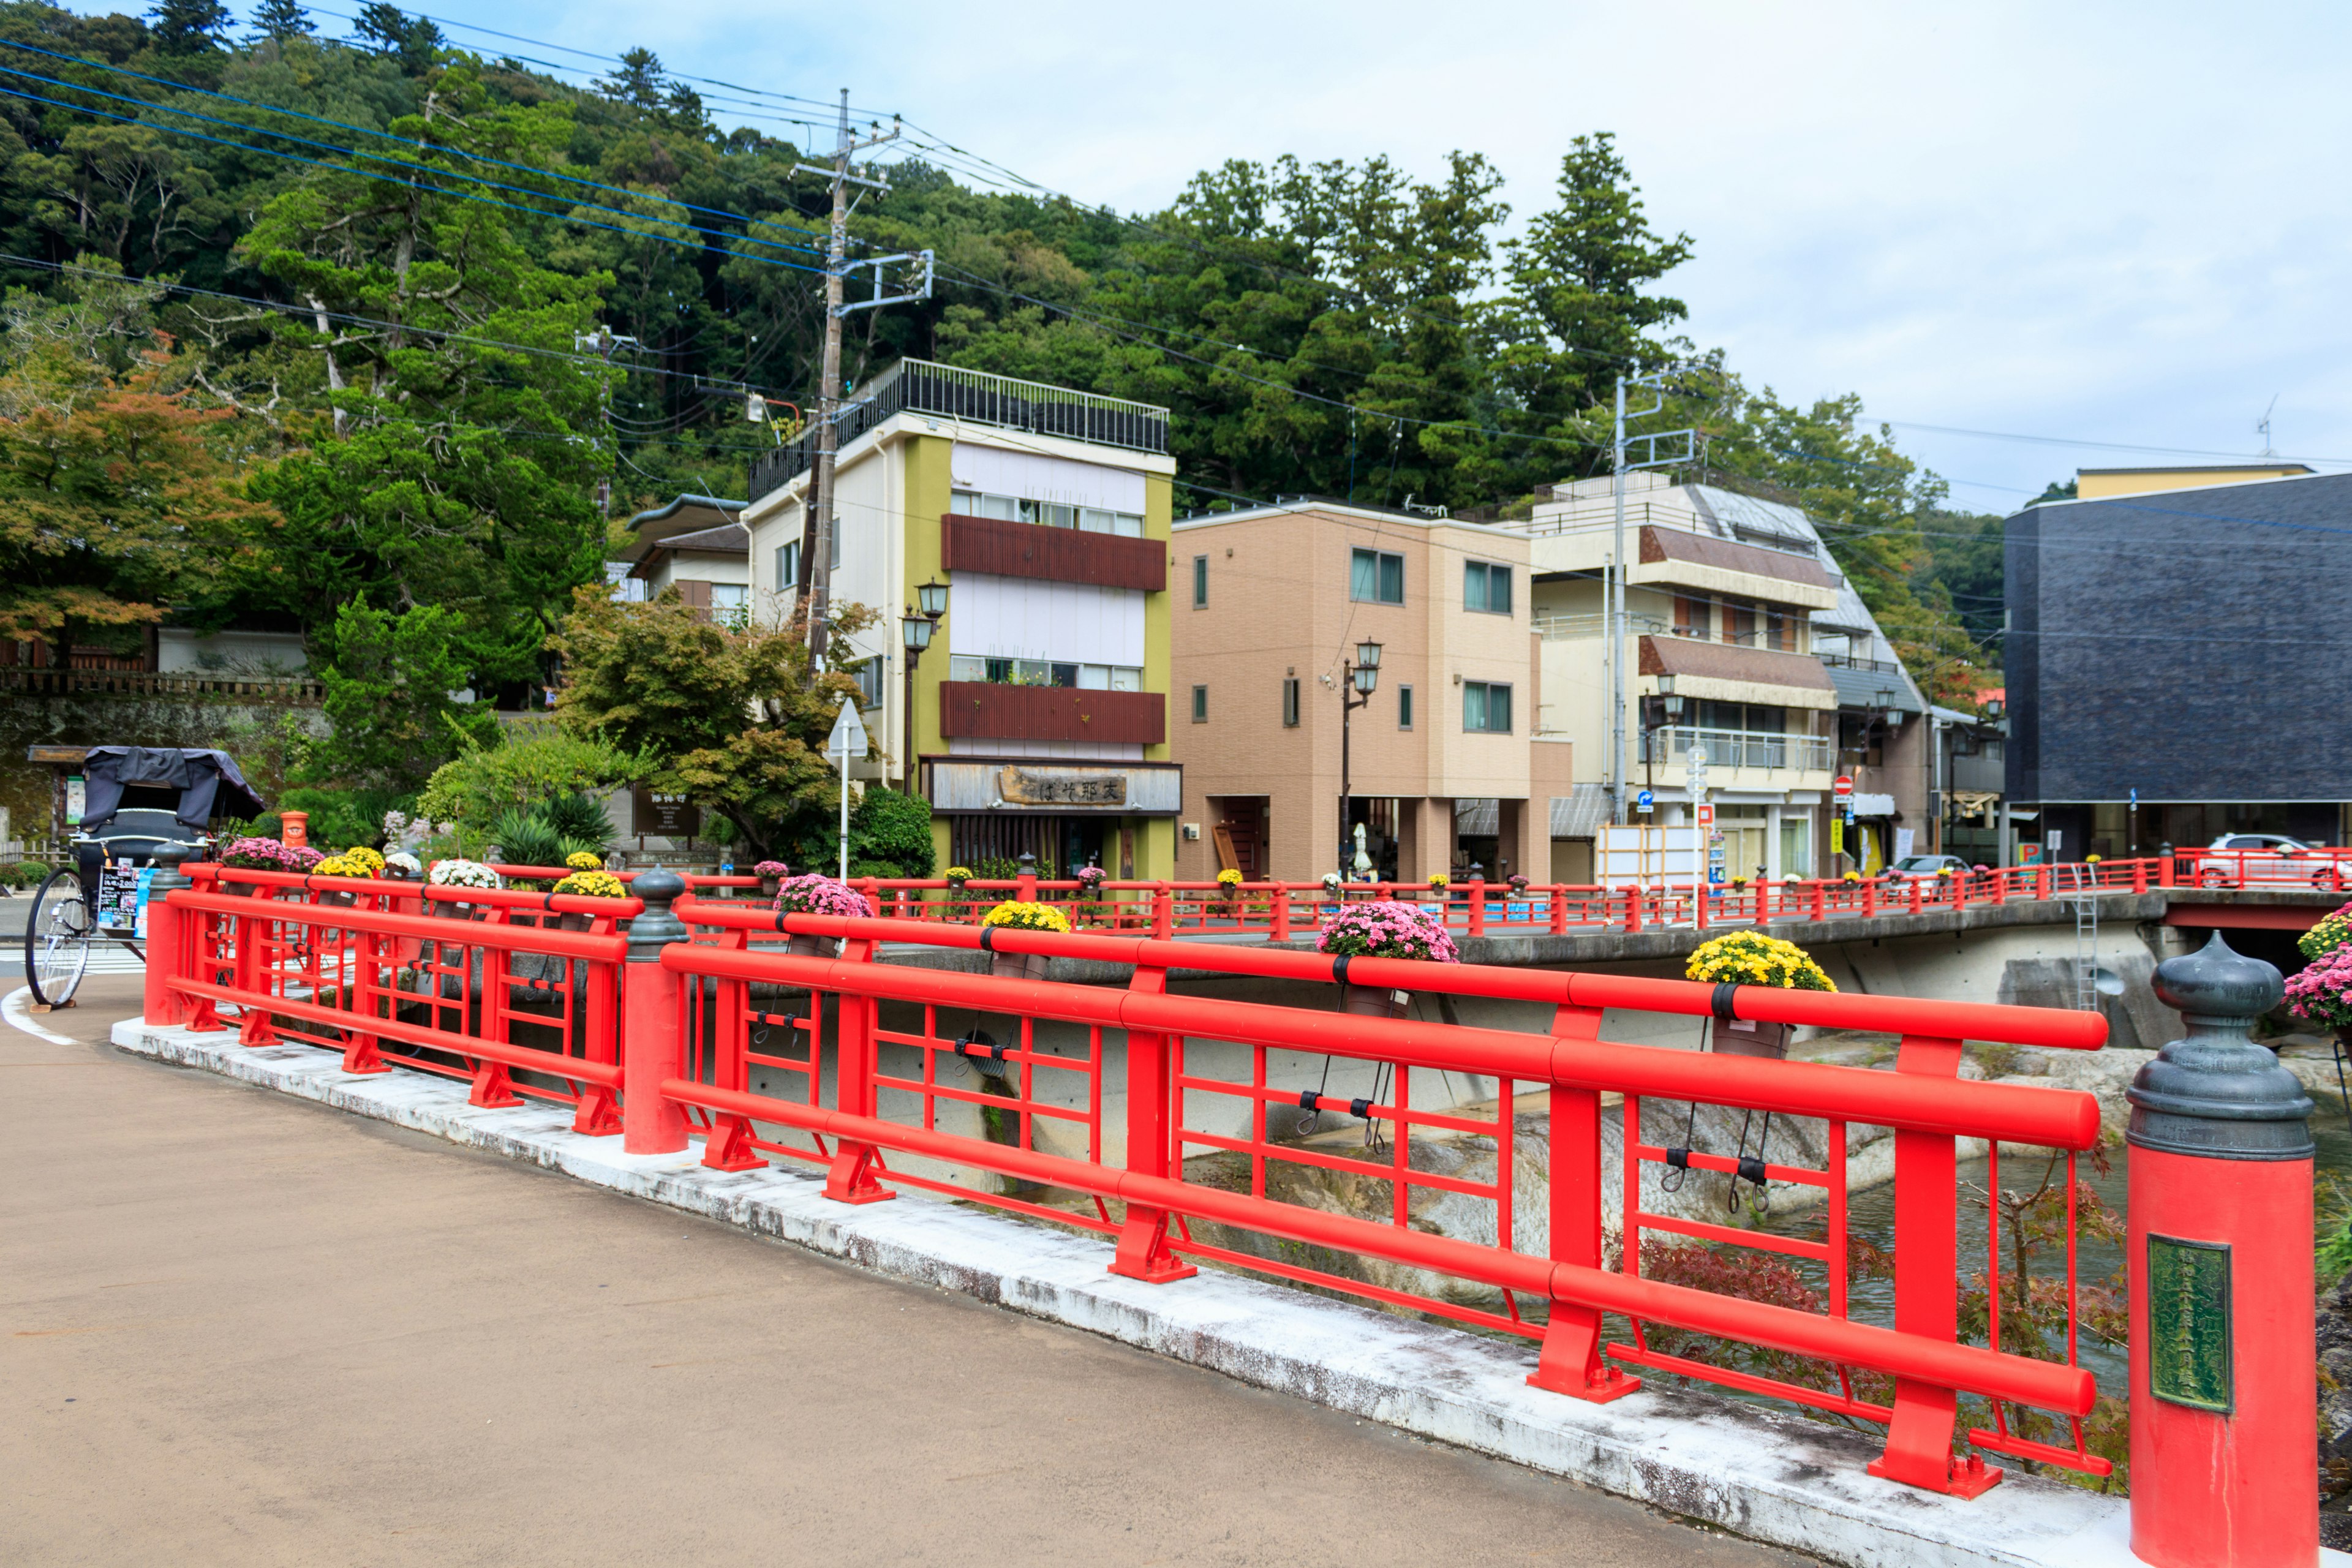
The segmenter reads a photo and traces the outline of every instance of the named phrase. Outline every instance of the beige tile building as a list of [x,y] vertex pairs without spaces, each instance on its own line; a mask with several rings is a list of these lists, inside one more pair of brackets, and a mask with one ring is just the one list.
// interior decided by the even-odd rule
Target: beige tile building
[[1179,879],[1206,879],[1229,864],[1254,879],[1315,880],[1341,862],[1342,693],[1360,642],[1381,643],[1378,687],[1345,721],[1349,757],[1348,825],[1363,825],[1367,853],[1381,875],[1412,881],[1479,864],[1489,878],[1550,878],[1553,798],[1571,795],[1571,747],[1566,737],[1539,733],[1545,673],[1529,611],[1529,542],[1525,537],[1471,523],[1306,500],[1175,522],[1171,536],[1172,618],[1171,752],[1184,766],[1185,797],[1176,857]]

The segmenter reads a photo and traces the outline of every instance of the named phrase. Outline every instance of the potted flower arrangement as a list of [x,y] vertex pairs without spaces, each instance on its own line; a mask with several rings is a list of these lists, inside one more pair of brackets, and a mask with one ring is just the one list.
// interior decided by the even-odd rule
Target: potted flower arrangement
[[[773,906],[778,912],[854,918],[867,918],[872,912],[865,899],[841,880],[812,873],[781,879]],[[789,939],[787,952],[804,956],[834,956],[839,952],[839,940],[796,933]]]
[[1524,873],[1514,873],[1507,880],[1515,897],[1524,896],[1529,885],[1529,879]]
[[1078,898],[1083,914],[1091,919],[1099,919],[1105,912],[1102,901],[1102,888],[1108,878],[1107,872],[1097,865],[1090,864],[1076,871],[1075,879],[1078,885]]
[[970,868],[961,866],[950,866],[945,869],[943,875],[951,891],[961,891],[972,878],[973,874]]
[[394,852],[384,857],[384,875],[387,879],[407,880],[419,879],[423,874],[423,867],[417,857],[406,852]]
[[2352,903],[2326,915],[2298,939],[2298,947],[2309,962],[2305,969],[2285,982],[2285,1003],[2291,1015],[2332,1031],[2338,1039],[2352,1044]]
[[1220,871],[1215,879],[1218,891],[1217,908],[1220,913],[1230,915],[1235,913],[1238,909],[1243,875],[1238,869],[1229,868]]
[[[311,868],[311,875],[341,879],[373,879],[374,874],[366,859],[360,858],[357,852],[346,851],[341,854],[324,857]],[[319,901],[323,905],[337,907],[350,907],[354,904],[357,895],[352,890],[329,889],[320,891]]]
[[[427,877],[428,885],[455,889],[494,889],[502,886],[501,878],[485,863],[464,858],[454,858],[436,862]],[[487,916],[488,905],[474,905],[460,901],[451,906],[461,918],[481,919]]]
[[[1061,910],[1036,901],[1007,900],[995,905],[982,920],[985,928],[1068,932],[1072,926]],[[993,952],[992,972],[995,975],[1041,980],[1045,976],[1047,959],[1044,954]]]
[[[1753,931],[1737,931],[1704,942],[1691,955],[1685,969],[1686,979],[1706,983],[1834,992],[1835,985],[1804,950],[1789,942]],[[1712,1049],[1721,1053],[1784,1058],[1791,1025],[1718,1016],[1713,1020]]]
[[[1459,953],[1439,914],[1419,905],[1389,899],[1350,905],[1329,921],[1318,939],[1318,951],[1335,955],[1407,959],[1444,963],[1459,963]],[[1342,986],[1341,1010],[1353,1014],[1391,1017],[1402,1016],[1411,1003],[1411,992],[1366,988],[1351,984]]]
[[782,881],[791,874],[787,863],[771,859],[759,861],[753,868],[753,874],[760,879],[760,897],[772,901],[778,897]]
[[[302,875],[311,869],[323,858],[320,852],[303,847],[289,846],[278,840],[250,837],[233,840],[220,854],[220,864],[226,868]],[[254,896],[271,896],[271,890],[259,884],[224,880],[220,885],[224,892]]]
[[[583,897],[617,899],[626,897],[626,889],[617,877],[600,869],[577,869],[556,884],[554,893]],[[587,912],[566,911],[558,918],[561,930],[583,932],[589,929],[594,916]]]

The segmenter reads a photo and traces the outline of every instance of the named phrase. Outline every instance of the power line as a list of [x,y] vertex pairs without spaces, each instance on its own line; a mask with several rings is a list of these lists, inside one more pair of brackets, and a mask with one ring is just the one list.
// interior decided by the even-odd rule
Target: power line
[[[182,91],[418,148],[425,144],[395,133],[341,121],[305,111],[152,76],[104,62],[55,52],[15,40],[0,38],[0,45]],[[46,84],[270,136],[356,157],[376,157],[395,166],[438,174],[450,173],[436,166],[313,141],[259,125],[215,118],[159,101],[110,93],[88,85],[0,66],[0,71]],[[581,176],[502,160],[445,142],[437,142],[434,149],[471,161],[605,192],[754,225],[788,226],[725,209],[706,207],[670,197],[654,197]],[[747,232],[743,237],[754,243],[822,255],[817,247],[761,238]],[[483,180],[482,184],[527,195],[552,197],[552,193]],[[647,215],[591,203],[582,205],[640,219]],[[699,232],[725,235],[723,231],[686,225]]]

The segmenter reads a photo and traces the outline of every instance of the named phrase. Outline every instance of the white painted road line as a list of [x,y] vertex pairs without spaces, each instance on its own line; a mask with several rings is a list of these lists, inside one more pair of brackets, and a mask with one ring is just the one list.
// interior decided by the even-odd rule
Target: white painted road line
[[19,1031],[54,1044],[73,1045],[80,1043],[71,1037],[53,1031],[37,1023],[29,1010],[32,995],[29,986],[18,988],[0,1000],[0,1020]]

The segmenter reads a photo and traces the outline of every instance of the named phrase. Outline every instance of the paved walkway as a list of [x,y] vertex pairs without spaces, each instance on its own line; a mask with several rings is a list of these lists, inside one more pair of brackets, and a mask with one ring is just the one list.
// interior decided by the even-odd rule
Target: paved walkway
[[961,1299],[912,1288],[487,1156],[113,1051],[106,1027],[136,1009],[135,980],[100,977],[71,1011],[0,1026],[0,1563],[393,1564],[1256,1563],[1560,1562],[1601,1565],[1795,1565],[1799,1558],[1667,1521],[1630,1504]]

